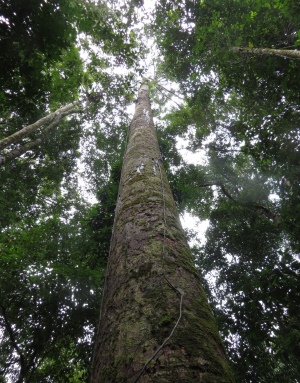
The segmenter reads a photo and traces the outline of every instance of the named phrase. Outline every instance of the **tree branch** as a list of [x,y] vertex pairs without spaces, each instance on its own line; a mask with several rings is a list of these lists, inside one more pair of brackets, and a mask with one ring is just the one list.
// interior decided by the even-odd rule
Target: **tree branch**
[[279,56],[292,59],[292,58],[300,60],[300,51],[296,50],[281,49],[263,48],[257,48],[237,47],[233,47],[230,49],[234,52],[240,53],[247,53],[263,55],[268,55]]
[[1,165],[11,160],[20,156],[26,152],[34,148],[42,143],[45,138],[47,133],[52,129],[58,126],[59,122],[54,122],[48,126],[43,132],[40,137],[36,139],[37,140],[25,144],[21,147],[13,150],[4,155],[0,156],[0,165]]
[[[264,206],[258,204],[254,204],[253,206],[256,211],[263,215],[267,218],[274,222],[273,223],[278,225],[281,221],[280,216],[272,212],[271,210]],[[229,193],[224,184],[216,182],[210,182],[212,183],[208,183],[199,185],[199,187],[218,186],[226,197],[231,200],[241,205],[244,205],[240,202]]]
[[155,86],[156,86],[157,89],[157,85],[158,86],[168,92],[172,94],[176,97],[183,101],[185,101],[185,99],[180,96],[179,96],[172,90],[170,90],[158,83],[157,82]]
[[5,325],[5,328],[8,333],[13,349],[15,350],[19,357],[20,368],[20,372],[19,377],[17,383],[19,382],[23,382],[23,375],[24,377],[26,367],[25,362],[25,358],[15,338],[14,331],[8,319],[6,314],[6,310],[4,306],[0,305]]
[[6,310],[4,306],[0,305],[0,309],[1,308],[4,321],[5,327],[9,335],[9,337],[14,348],[20,357],[23,356],[21,351],[15,339],[14,333],[10,323],[9,322],[6,314]]
[[164,94],[161,89],[159,89],[156,85],[156,88],[162,95],[166,97],[173,102],[180,108],[182,106],[179,104],[174,100],[170,97]]
[[73,109],[66,112],[62,113],[55,117],[55,120],[42,131],[39,138],[38,138],[34,141],[29,142],[20,147],[0,156],[0,165],[1,165],[11,160],[20,156],[26,152],[34,148],[42,143],[46,137],[50,130],[51,130],[58,126],[61,119],[66,116],[72,114],[78,113],[82,113],[84,111],[81,109]]
[[81,101],[76,101],[56,110],[56,111],[42,118],[34,123],[27,126],[14,133],[8,137],[5,138],[0,141],[0,150],[5,148],[12,144],[17,142],[29,134],[35,131],[39,128],[45,124],[57,119],[58,118],[59,120],[64,117],[70,114],[83,112],[83,109],[72,109],[76,106],[81,105]]

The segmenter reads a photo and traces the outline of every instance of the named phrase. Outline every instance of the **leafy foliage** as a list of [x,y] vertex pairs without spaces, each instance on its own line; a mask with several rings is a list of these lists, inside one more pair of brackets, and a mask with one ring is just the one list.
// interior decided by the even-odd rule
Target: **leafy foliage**
[[[299,28],[299,2],[259,1],[196,2],[179,0],[158,2],[156,10],[156,34],[163,56],[161,70],[170,78],[179,82],[186,101],[179,110],[167,116],[176,134],[188,133],[190,148],[206,156],[206,164],[181,168],[175,189],[180,196],[180,203],[202,219],[209,217],[210,225],[206,235],[206,243],[195,249],[200,270],[211,290],[210,298],[219,319],[220,329],[224,335],[229,354],[237,373],[237,380],[241,382],[298,381],[300,374],[297,352],[299,341],[299,315],[296,308],[299,303],[299,295],[295,287],[299,278],[299,225],[298,221],[299,177],[299,86],[299,61],[277,56],[259,56],[234,52],[231,47],[265,47],[294,49]],[[288,335],[293,334],[294,340]]]
[[[3,231],[1,238],[1,269],[7,271],[1,277],[1,325],[2,329],[1,362],[4,374],[12,377],[16,381],[46,379],[58,366],[54,362],[59,354],[69,349],[71,345],[79,342],[80,346],[75,348],[80,354],[79,360],[84,361],[87,370],[88,360],[85,356],[89,347],[88,335],[92,332],[97,320],[96,316],[102,275],[96,267],[101,267],[101,260],[96,261],[90,234],[84,219],[84,211],[77,202],[77,213],[72,217],[62,216],[62,208],[69,209],[65,199],[60,197],[40,222],[26,224],[22,222]],[[60,371],[60,379],[67,375],[67,365],[62,366],[66,371]],[[18,363],[21,370],[15,370]]]
[[[70,382],[88,381],[93,335],[98,318],[99,304],[110,235],[112,206],[90,207],[78,193],[80,180],[78,174],[78,157],[85,159],[85,180],[92,171],[98,171],[98,177],[94,176],[88,180],[93,191],[107,184],[112,160],[118,157],[126,131],[124,127],[126,103],[132,99],[129,78],[129,74],[117,76],[109,71],[111,62],[118,65],[132,62],[136,47],[134,34],[129,39],[118,14],[112,11],[107,4],[82,1],[0,1],[0,54],[1,58],[0,73],[1,82],[0,139],[5,138],[67,103],[87,99],[91,106],[83,117],[73,116],[60,121],[59,126],[48,132],[43,142],[0,168],[1,189],[0,198],[1,211],[0,226],[1,269],[6,271],[0,277],[0,316],[1,338],[0,381],[33,382],[49,381]],[[3,150],[17,150],[23,145],[34,142],[41,136],[40,128]],[[112,122],[117,112],[120,120],[119,128],[112,128]],[[99,194],[101,204],[104,199],[102,190]],[[93,149],[95,156],[87,152]]]
[[[161,149],[171,186],[180,212],[187,210],[210,223],[205,243],[194,247],[196,258],[239,382],[297,382],[300,376],[299,353],[299,269],[300,230],[299,199],[299,129],[300,123],[299,60],[278,56],[262,56],[234,51],[232,47],[299,49],[299,2],[295,0],[219,1],[162,0],[157,1],[151,39],[155,38],[160,48],[156,77],[167,78],[180,84],[175,108],[166,107],[172,92],[167,92],[161,79],[153,83],[154,110],[161,120],[157,125]],[[128,126],[127,105],[133,102],[138,76],[147,72],[145,40],[150,39],[148,27],[146,39],[140,26],[146,23],[143,2],[133,2],[53,1],[0,1],[0,140],[65,104],[85,98],[91,103],[85,115],[68,117],[47,135],[43,143],[1,167],[0,220],[1,277],[0,320],[0,381],[33,382],[76,382],[88,380],[92,336],[97,319],[101,287],[109,245],[119,179]],[[177,152],[180,137],[188,141],[189,148],[206,159],[197,164],[190,164]],[[77,190],[83,188],[97,194],[98,203],[92,206],[84,202]],[[37,139],[42,131],[38,130],[9,147],[11,151]]]

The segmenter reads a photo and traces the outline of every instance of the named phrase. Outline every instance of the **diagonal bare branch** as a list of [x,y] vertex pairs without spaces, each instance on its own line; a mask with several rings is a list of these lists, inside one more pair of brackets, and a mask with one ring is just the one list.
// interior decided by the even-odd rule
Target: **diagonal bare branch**
[[59,117],[59,121],[63,117],[64,117],[72,113],[82,112],[83,110],[74,109],[74,107],[82,105],[81,101],[75,101],[75,102],[68,104],[63,107],[58,109],[54,112],[47,115],[34,123],[27,126],[14,133],[8,137],[5,138],[0,141],[0,150],[5,148],[14,143],[19,141],[30,133],[34,132],[36,130],[41,127],[45,124],[51,122]]

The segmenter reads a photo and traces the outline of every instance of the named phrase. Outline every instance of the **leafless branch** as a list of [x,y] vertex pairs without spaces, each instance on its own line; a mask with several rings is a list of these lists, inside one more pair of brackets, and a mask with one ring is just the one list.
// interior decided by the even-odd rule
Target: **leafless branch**
[[5,148],[12,144],[17,142],[29,134],[37,130],[37,129],[50,122],[59,120],[64,117],[70,114],[75,113],[80,113],[84,111],[81,109],[74,109],[75,106],[81,105],[81,101],[76,101],[56,110],[56,111],[40,119],[34,123],[27,126],[19,130],[8,137],[5,138],[0,141],[0,150]]

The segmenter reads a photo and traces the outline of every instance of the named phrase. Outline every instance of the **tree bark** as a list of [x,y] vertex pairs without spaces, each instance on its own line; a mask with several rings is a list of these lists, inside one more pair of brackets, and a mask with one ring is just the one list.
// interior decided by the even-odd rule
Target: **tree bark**
[[233,47],[232,50],[234,52],[248,53],[252,54],[267,55],[274,55],[283,57],[300,59],[300,51],[296,50],[279,49],[265,48],[255,48],[237,47]]
[[141,85],[136,105],[136,110],[130,127],[129,140],[124,160],[117,203],[98,331],[96,338],[92,367],[92,383],[183,382],[234,382],[217,328],[190,251],[188,247],[169,185],[162,165],[162,161],[152,117],[147,85]]

